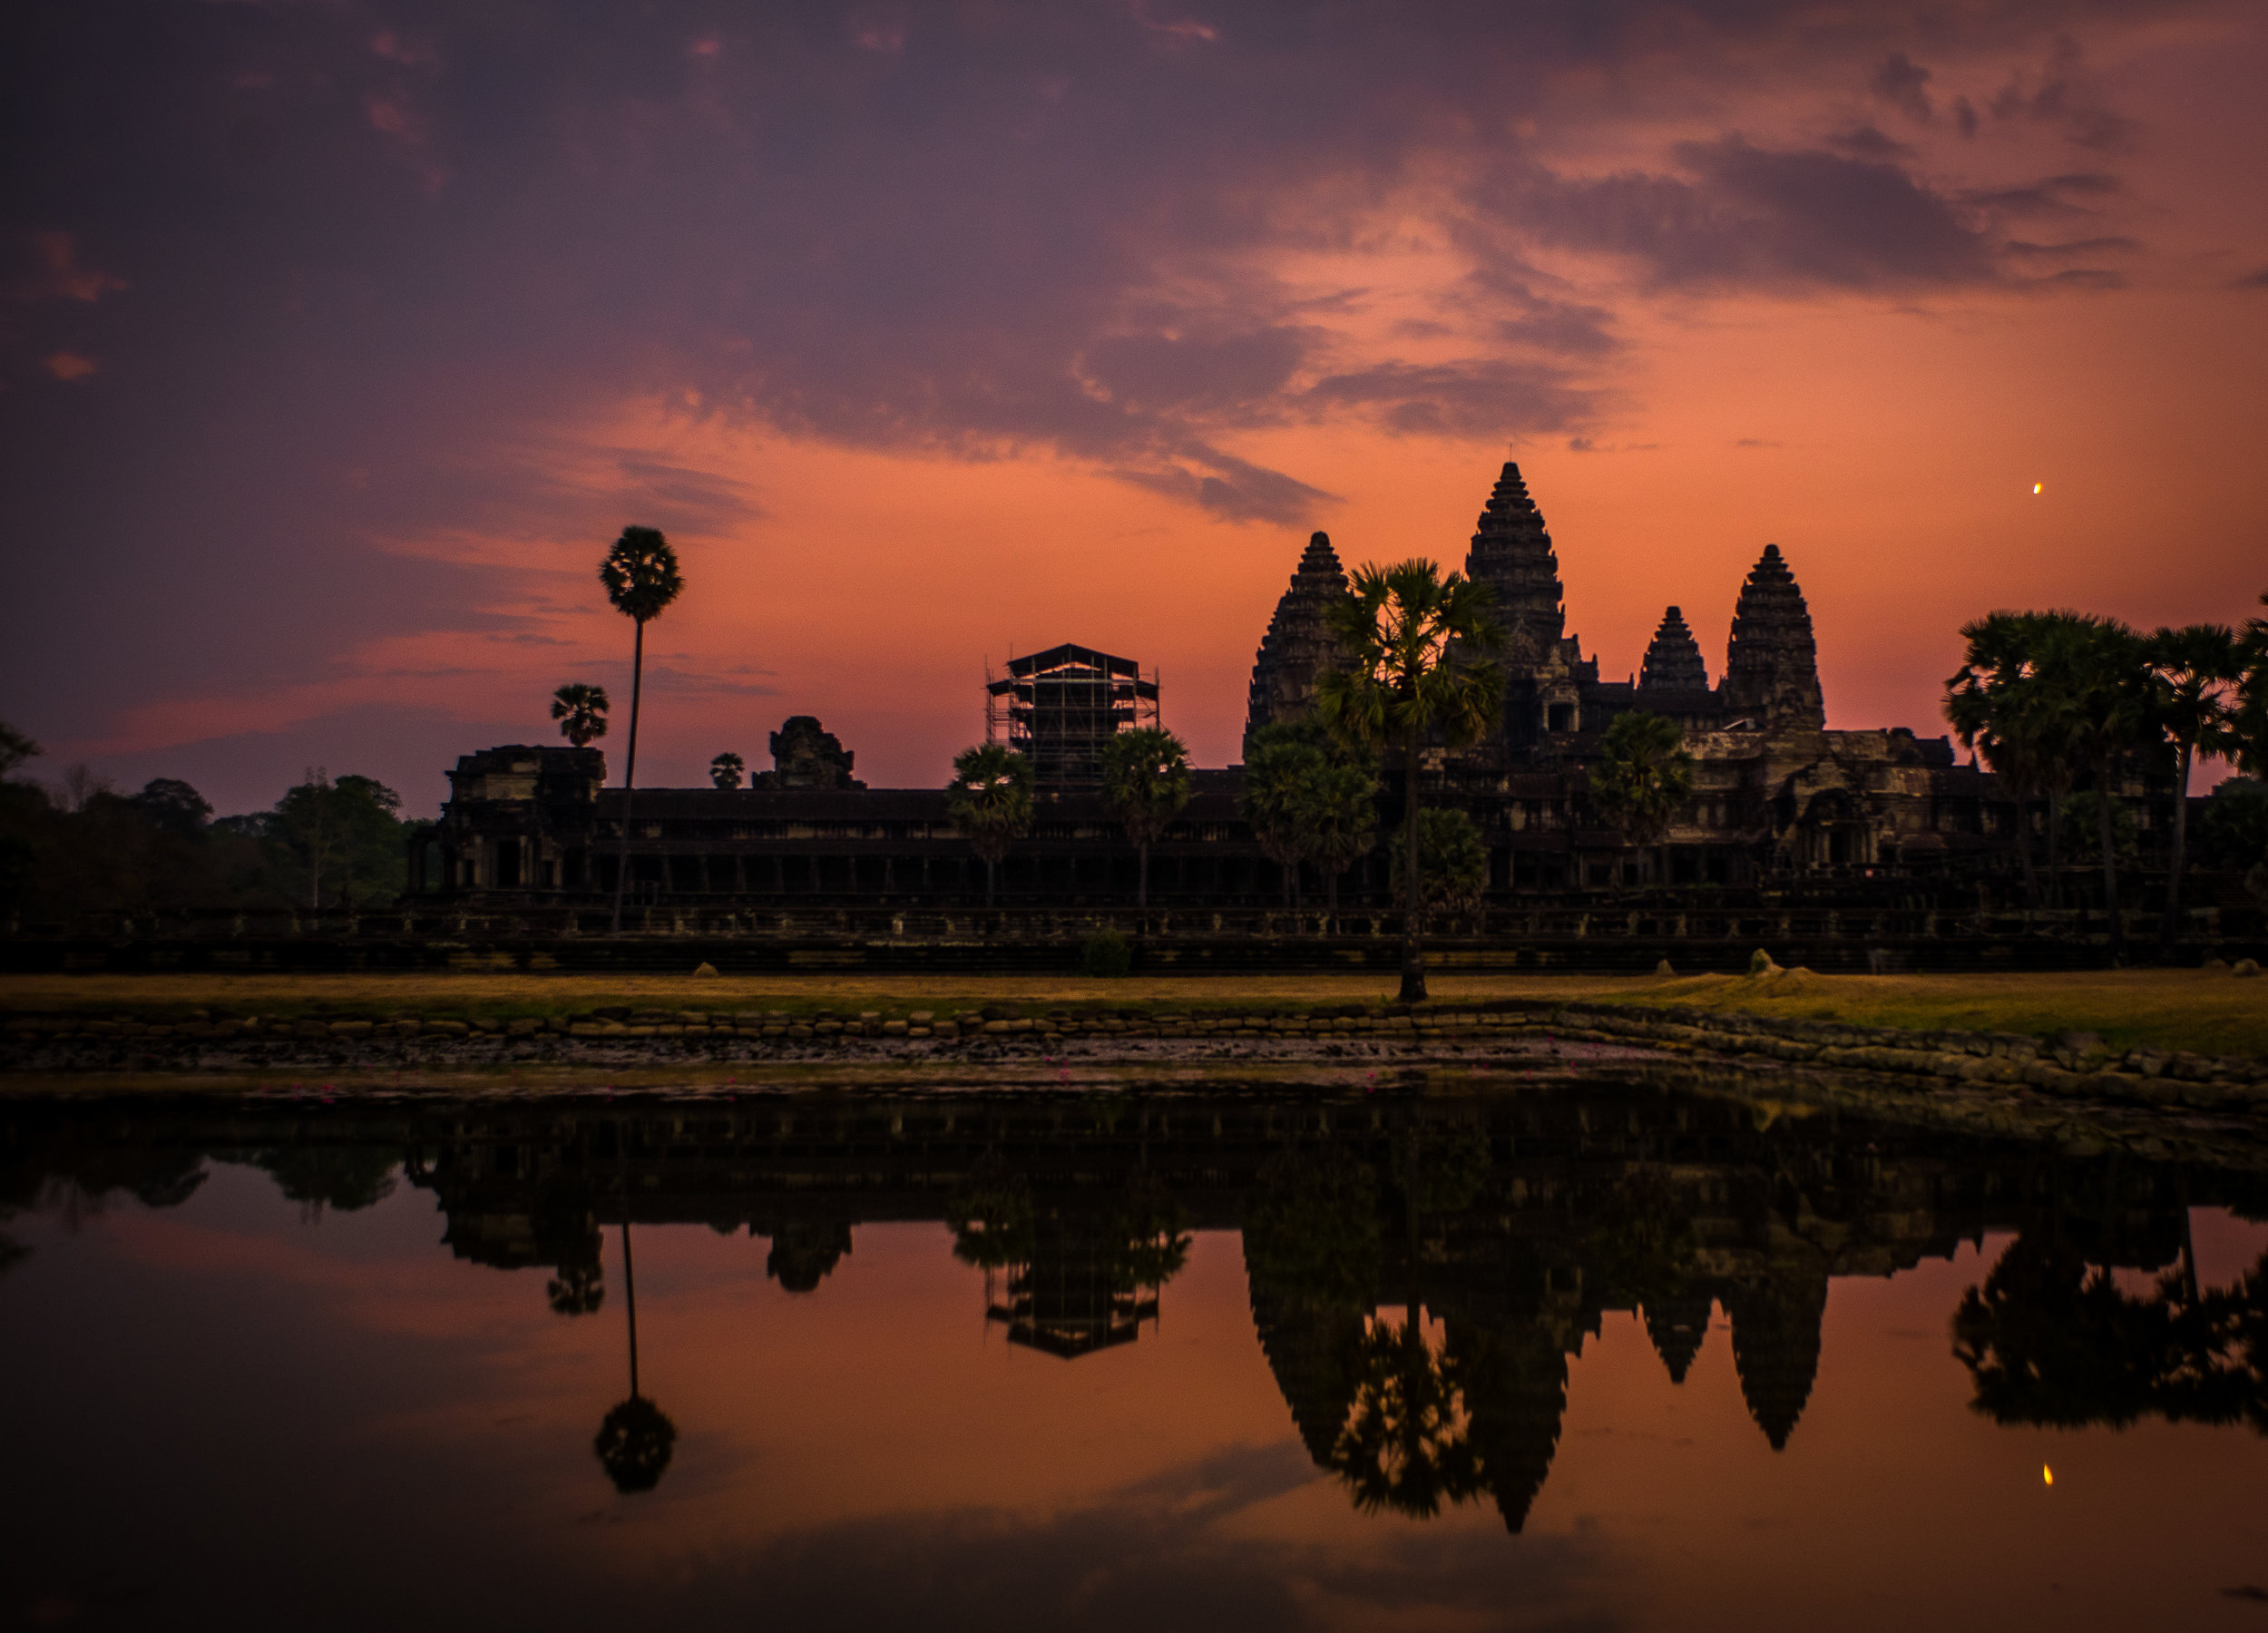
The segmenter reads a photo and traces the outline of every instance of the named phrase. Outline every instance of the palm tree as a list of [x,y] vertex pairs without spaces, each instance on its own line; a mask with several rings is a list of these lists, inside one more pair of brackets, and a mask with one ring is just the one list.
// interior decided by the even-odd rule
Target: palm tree
[[2175,956],[2180,927],[2181,883],[2185,860],[2187,790],[2195,758],[2201,748],[2209,754],[2228,746],[2235,686],[2244,675],[2242,643],[2235,631],[2224,624],[2197,624],[2180,629],[2160,628],[2146,640],[2146,656],[2156,681],[2158,722],[2177,748],[2177,760],[2166,900],[2162,916],[2159,963],[2171,963]]
[[714,786],[721,790],[741,787],[746,763],[739,754],[728,751],[715,756],[710,762],[709,772]]
[[546,1296],[550,1307],[556,1314],[572,1316],[597,1312],[604,1303],[603,1272],[601,1266],[593,1262],[586,1265],[562,1265],[556,1277],[546,1279]]
[[2045,792],[2047,765],[2022,731],[2018,690],[2024,678],[2025,663],[2018,626],[2021,614],[1998,612],[1961,626],[1966,646],[1962,666],[1946,680],[1943,711],[1961,746],[1978,755],[2009,790],[2017,807],[2019,857],[2025,883],[2027,909],[2036,909],[2040,903],[2031,844],[2030,800]]
[[[1448,914],[1466,914],[1479,909],[1488,883],[1489,856],[1486,843],[1477,825],[1466,812],[1453,808],[1428,808],[1420,816],[1420,896],[1429,918],[1436,910]],[[1403,860],[1397,856],[1391,874],[1397,888],[1403,883]]]
[[642,678],[642,641],[645,624],[660,614],[681,593],[683,583],[676,553],[659,529],[634,525],[626,527],[600,566],[599,578],[615,609],[634,621],[633,687],[624,777],[622,815],[611,933],[620,933],[622,903],[629,875],[628,855]]
[[[2224,753],[2242,774],[2268,779],[2268,618],[2249,618],[2240,639],[2240,680],[2224,737]],[[2263,606],[2268,606],[2268,592],[2259,597]]]
[[1032,818],[1034,774],[1027,758],[1000,744],[987,744],[962,750],[953,762],[953,779],[948,787],[948,812],[956,828],[965,836],[986,866],[986,905],[989,909],[994,902],[996,866],[1012,842],[1028,831]]
[[[1616,717],[1602,742],[1602,760],[1590,771],[1589,790],[1593,805],[1623,836],[1626,843],[1637,846],[1659,846],[1675,815],[1692,796],[1695,777],[1693,755],[1683,747],[1682,730],[1673,719],[1646,710],[1633,710]],[[1667,883],[1667,855],[1657,856],[1657,883]]]
[[607,733],[610,725],[606,717],[611,705],[605,688],[589,683],[570,683],[556,689],[550,708],[551,718],[560,722],[560,732],[574,748],[582,748]]
[[1325,670],[1318,682],[1317,714],[1336,737],[1376,748],[1400,747],[1404,777],[1404,927],[1401,1002],[1423,1002],[1426,991],[1420,933],[1419,806],[1422,742],[1437,730],[1455,748],[1475,741],[1499,719],[1504,675],[1491,655],[1502,645],[1502,632],[1487,612],[1493,600],[1491,588],[1414,557],[1386,569],[1367,563],[1354,574],[1351,596],[1329,606],[1328,621],[1347,663]]
[[1255,733],[1247,745],[1239,795],[1240,809],[1264,854],[1280,867],[1286,907],[1295,904],[1301,865],[1308,855],[1297,807],[1303,783],[1325,763],[1318,731],[1306,721],[1269,723]]
[[1977,752],[2016,797],[2019,820],[2019,860],[2026,878],[2028,905],[2037,906],[2039,895],[2031,851],[2029,800],[2046,798],[2049,905],[2060,907],[2060,836],[2062,800],[2069,791],[2076,752],[2068,702],[2040,668],[2041,650],[2060,614],[1999,611],[1961,627],[1967,645],[1962,668],[1948,679],[1944,711],[1963,746]]
[[1291,818],[1303,852],[1325,876],[1328,913],[1336,916],[1338,877],[1374,846],[1377,824],[1376,795],[1379,786],[1373,761],[1367,754],[1359,759],[1326,756],[1298,777],[1292,790]]
[[640,1394],[639,1384],[635,1303],[629,1222],[625,1216],[622,1226],[625,1302],[627,1309],[631,1392],[629,1397],[607,1413],[592,1448],[620,1493],[630,1494],[653,1490],[671,1459],[676,1433],[673,1423],[659,1406]]
[[1412,1302],[1399,1325],[1374,1319],[1357,1353],[1354,1399],[1330,1460],[1360,1511],[1389,1511],[1422,1518],[1476,1496],[1486,1482],[1471,1429],[1470,1413],[1456,1369],[1425,1337],[1421,1306]]
[[2050,690],[2056,711],[2068,720],[2071,745],[2090,766],[2095,780],[2105,907],[2109,922],[2109,957],[2115,965],[2124,959],[2124,933],[2117,892],[2117,869],[2113,806],[2114,780],[2126,755],[2164,737],[2151,720],[2150,670],[2140,638],[2116,620],[2059,611],[2044,617],[2035,671]]
[[1119,733],[1106,744],[1101,758],[1103,800],[1119,819],[1139,853],[1138,906],[1146,908],[1149,848],[1192,797],[1193,781],[1186,744],[1172,733],[1158,728],[1141,728]]

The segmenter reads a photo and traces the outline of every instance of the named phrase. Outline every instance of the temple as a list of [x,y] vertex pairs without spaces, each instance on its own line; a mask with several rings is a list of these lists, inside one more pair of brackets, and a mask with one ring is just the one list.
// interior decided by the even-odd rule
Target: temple
[[[1422,756],[1422,798],[1467,810],[1491,846],[1490,905],[1637,888],[1674,891],[1934,880],[1938,886],[2013,875],[2012,839],[2025,816],[1989,774],[1957,759],[1948,738],[1901,728],[1830,728],[1810,608],[1788,555],[1765,543],[1740,588],[1717,680],[1680,608],[1667,607],[1630,680],[1608,680],[1567,624],[1558,548],[1517,464],[1505,464],[1483,505],[1459,567],[1491,591],[1508,679],[1500,726],[1482,742],[1461,748],[1436,742]],[[813,716],[795,715],[769,738],[774,764],[743,788],[640,788],[631,802],[629,896],[644,905],[821,898],[905,909],[953,908],[982,897],[982,871],[948,816],[942,787],[869,788],[852,776],[855,755]],[[1116,732],[1160,722],[1158,680],[1134,660],[1066,642],[1011,661],[982,690],[986,738],[1018,750],[1034,765],[1041,806],[1031,832],[1014,845],[998,879],[1002,905],[1107,909],[1132,902],[1135,855],[1100,796],[1100,749]],[[613,892],[625,802],[598,750],[507,745],[461,758],[441,823],[419,837],[412,856],[413,895],[568,907]],[[1152,907],[1286,905],[1334,882],[1292,875],[1263,853],[1239,815],[1240,766],[1198,771],[1196,797],[1150,851]],[[1327,534],[1307,540],[1260,637],[1247,690],[1245,733],[1305,718],[1336,653],[1330,613],[1350,595],[1347,572]],[[1696,761],[1696,791],[1657,843],[1633,846],[1591,807],[1589,780],[1615,719],[1637,709],[1674,719]],[[1389,907],[1387,860],[1374,852],[1334,881],[1342,907]],[[1390,762],[1380,797],[1383,833],[1402,809],[1403,775]],[[2151,827],[2155,788],[2136,778],[2137,821]]]

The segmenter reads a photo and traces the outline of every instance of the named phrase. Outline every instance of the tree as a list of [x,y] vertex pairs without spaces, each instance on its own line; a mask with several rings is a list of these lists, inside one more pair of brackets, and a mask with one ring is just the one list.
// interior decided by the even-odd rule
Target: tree
[[562,1265],[557,1276],[546,1280],[546,1296],[549,1306],[555,1314],[569,1316],[595,1313],[602,1307],[604,1299],[603,1266],[593,1263]]
[[746,761],[738,754],[728,751],[715,756],[710,762],[709,772],[713,785],[720,790],[739,788],[742,785]]
[[321,767],[308,771],[306,781],[285,792],[265,826],[265,839],[288,873],[303,874],[309,907],[321,908],[327,879],[332,882],[337,905],[352,906],[357,901],[389,900],[400,895],[407,881],[399,794],[373,778],[349,774],[332,781]]
[[[1429,919],[1436,913],[1451,916],[1471,912],[1481,905],[1488,881],[1489,852],[1478,826],[1465,811],[1451,808],[1424,809],[1420,817],[1420,888],[1417,895]],[[1394,887],[1408,897],[1403,876],[1404,859],[1397,855],[1392,869]]]
[[[1589,775],[1591,803],[1628,844],[1641,847],[1659,846],[1674,816],[1693,795],[1695,758],[1684,747],[1681,728],[1670,718],[1645,710],[1633,710],[1616,717],[1604,737],[1601,759]],[[1667,883],[1665,856],[1657,859],[1656,883]]]
[[310,768],[305,774],[306,781],[288,790],[277,805],[268,835],[305,873],[309,907],[320,909],[323,878],[337,862],[344,842],[333,785],[325,768]]
[[2019,856],[2025,880],[2027,905],[2036,908],[2040,903],[2032,852],[2029,801],[2044,797],[2048,802],[2050,888],[2055,888],[2059,803],[2069,786],[2068,731],[2037,678],[2034,660],[2039,614],[1999,611],[1964,625],[1960,631],[1967,644],[1962,667],[1947,680],[1944,712],[1962,746],[1977,752],[2015,797],[2019,818]]
[[1366,754],[1357,758],[1325,756],[1296,779],[1292,794],[1291,820],[1304,855],[1316,865],[1325,878],[1328,911],[1336,915],[1338,877],[1374,847],[1377,825],[1375,760]]
[[1239,795],[1240,809],[1264,854],[1281,869],[1286,906],[1295,904],[1301,864],[1307,859],[1306,836],[1299,818],[1298,806],[1304,783],[1325,762],[1321,733],[1309,722],[1270,722],[1254,734],[1247,745]]
[[1028,759],[1000,744],[988,744],[962,750],[953,762],[953,779],[948,787],[948,815],[986,865],[986,907],[994,905],[996,866],[1012,842],[1028,831],[1032,818],[1034,776]]
[[680,594],[684,585],[676,552],[658,529],[634,525],[626,527],[600,566],[599,578],[615,609],[634,622],[632,699],[624,776],[622,813],[611,932],[620,934],[623,895],[628,883],[631,820],[642,681],[642,647],[644,626],[669,607]]
[[1130,1176],[1119,1208],[1114,1212],[1109,1228],[1110,1284],[1120,1292],[1142,1287],[1159,1288],[1184,1269],[1193,1239],[1187,1228],[1187,1211],[1157,1175],[1143,1168]]
[[1401,748],[1404,782],[1404,929],[1401,1000],[1420,1002],[1427,996],[1419,927],[1421,744],[1437,731],[1452,746],[1470,744],[1500,718],[1503,673],[1491,655],[1502,646],[1502,632],[1488,614],[1492,591],[1423,559],[1410,559],[1386,569],[1367,563],[1354,574],[1351,597],[1328,608],[1330,628],[1345,659],[1345,667],[1325,670],[1319,680],[1317,712],[1328,729],[1345,741]]
[[670,1418],[640,1392],[633,1273],[629,1220],[625,1218],[621,1226],[631,1388],[630,1396],[606,1413],[592,1449],[618,1491],[626,1495],[653,1490],[671,1460],[677,1431]]
[[1175,734],[1158,728],[1141,728],[1117,733],[1106,745],[1101,755],[1102,795],[1106,805],[1117,816],[1139,854],[1138,906],[1146,907],[1149,849],[1192,797],[1193,779],[1186,745]]
[[2153,678],[2140,638],[2116,620],[2059,612],[2044,617],[2036,665],[2037,675],[2049,689],[2053,710],[2068,722],[2070,745],[2093,770],[2106,909],[2109,923],[2109,956],[2114,964],[2124,961],[2124,932],[2117,889],[2117,860],[2113,812],[2117,772],[2128,753],[2163,740],[2163,730],[2154,723]]
[[954,1257],[988,1272],[1030,1259],[1036,1247],[1036,1214],[1028,1179],[1008,1169],[997,1155],[988,1152],[974,1164],[967,1179],[947,1200],[943,1222],[954,1236]]
[[1330,1461],[1360,1511],[1370,1513],[1383,1509],[1422,1518],[1473,1497],[1484,1488],[1484,1477],[1457,1367],[1427,1342],[1420,1307],[1412,1303],[1399,1324],[1374,1319],[1358,1354],[1354,1398]]
[[2177,629],[2161,627],[2145,640],[2145,656],[2156,681],[2157,722],[2175,745],[2177,759],[2166,897],[2162,918],[2159,962],[2171,964],[2175,955],[2180,929],[2181,888],[2187,847],[2187,796],[2191,771],[2197,752],[2214,753],[2230,746],[2231,719],[2235,705],[2235,689],[2244,670],[2240,640],[2234,629],[2220,624],[2198,624]]
[[2268,784],[2250,777],[2232,777],[2220,784],[2206,802],[2197,836],[2200,858],[2206,865],[2242,874],[2268,863]]
[[[2268,778],[2268,618],[2248,618],[2238,643],[2239,679],[2222,736],[2221,754],[2231,759],[2240,772],[2256,778]],[[2268,606],[2268,592],[2259,597],[2262,605]]]
[[1336,914],[1338,876],[1374,846],[1376,826],[1377,760],[1366,746],[1334,738],[1313,717],[1295,721],[1269,723],[1248,739],[1239,798],[1241,810],[1262,850],[1284,870],[1286,905],[1296,904],[1302,865],[1315,865],[1325,879],[1330,911]]
[[550,706],[551,718],[560,722],[560,732],[574,748],[582,748],[607,733],[610,700],[604,687],[585,683],[568,683],[556,689]]
[[2146,1415],[2214,1423],[2246,1422],[2268,1434],[2268,1256],[2228,1289],[2200,1288],[2189,1252],[2144,1297],[2125,1293],[2107,1268],[2092,1265],[2067,1240],[2028,1230],[2009,1246],[1982,1285],[1967,1289],[1953,1318],[1954,1354],[1972,1375],[1974,1409],[2001,1424],[2127,1427]]
[[393,1193],[401,1162],[399,1150],[377,1146],[318,1144],[308,1141],[256,1151],[251,1161],[271,1176],[285,1198],[299,1205],[303,1222],[314,1223],[327,1208],[343,1213],[372,1208]]
[[44,752],[40,746],[27,736],[14,729],[4,722],[0,722],[0,779],[4,779],[26,760],[40,757]]
[[130,801],[162,829],[175,836],[193,839],[200,836],[213,816],[213,807],[191,785],[178,778],[158,778],[151,780]]

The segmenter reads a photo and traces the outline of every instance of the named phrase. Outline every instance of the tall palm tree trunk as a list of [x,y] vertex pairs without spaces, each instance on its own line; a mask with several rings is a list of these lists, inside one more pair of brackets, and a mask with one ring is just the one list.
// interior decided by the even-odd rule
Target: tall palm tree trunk
[[634,1276],[632,1268],[630,1226],[626,1212],[621,1226],[624,1268],[624,1279],[628,1325],[631,1395],[636,1398],[640,1393],[634,1290]]
[[2177,780],[2175,797],[2166,898],[2162,915],[2159,962],[2165,965],[2175,963],[2181,929],[2181,885],[2185,858],[2186,797],[2195,749],[2194,741],[2182,741],[2179,750]]
[[2017,803],[2017,836],[2019,855],[2024,882],[2026,906],[2028,913],[2039,906],[2038,880],[2033,854],[2029,799],[2027,794],[2019,797]]
[[2123,924],[2118,904],[2116,865],[2114,848],[2110,788],[2111,768],[2107,760],[2097,767],[2097,798],[2098,837],[2102,851],[2105,909],[2109,920],[2108,943],[2110,962],[2115,965],[2122,962],[2124,953]]
[[2059,856],[2059,825],[2061,802],[2059,794],[2051,787],[2048,796],[2048,832],[2047,840],[2048,880],[2048,900],[2050,907],[2060,910],[2063,905]]
[[1405,873],[1404,930],[1400,1001],[1407,1004],[1425,1002],[1427,993],[1419,931],[1421,895],[1419,817],[1419,734],[1414,721],[1406,731],[1404,749],[1405,787]]
[[1147,888],[1149,856],[1149,845],[1146,840],[1138,846],[1139,864],[1138,875],[1138,909],[1147,909]]
[[623,904],[629,871],[628,859],[642,677],[642,638],[644,620],[635,621],[633,661],[633,683],[627,748],[616,885],[611,920],[610,934],[621,933]]

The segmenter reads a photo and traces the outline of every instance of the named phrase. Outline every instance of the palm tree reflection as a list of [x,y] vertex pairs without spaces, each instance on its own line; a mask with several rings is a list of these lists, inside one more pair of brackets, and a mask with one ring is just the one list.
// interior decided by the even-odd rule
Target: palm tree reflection
[[653,1490],[670,1463],[677,1432],[670,1417],[640,1393],[633,1269],[629,1220],[622,1222],[624,1300],[627,1311],[631,1393],[605,1415],[592,1449],[618,1491],[627,1495]]
[[1374,1320],[1357,1352],[1354,1396],[1330,1457],[1330,1466],[1344,1482],[1356,1507],[1365,1512],[1385,1510],[1417,1517],[1432,1517],[1445,1504],[1469,1501],[1483,1488],[1482,1471],[1455,1361],[1427,1341],[1422,1308],[1413,1304],[1400,1322]]

